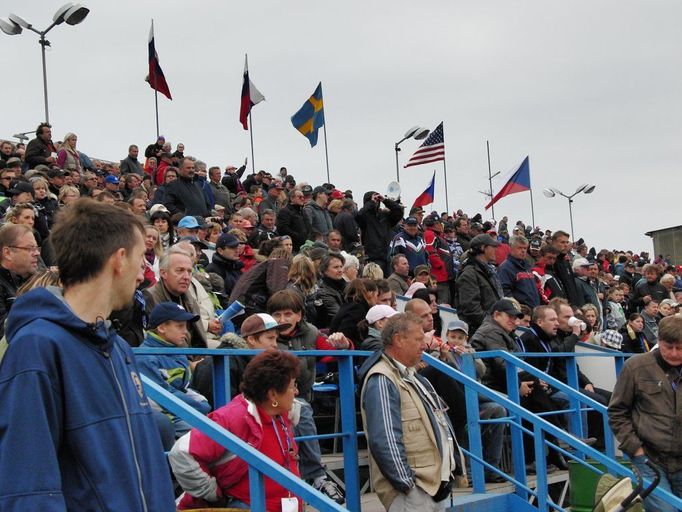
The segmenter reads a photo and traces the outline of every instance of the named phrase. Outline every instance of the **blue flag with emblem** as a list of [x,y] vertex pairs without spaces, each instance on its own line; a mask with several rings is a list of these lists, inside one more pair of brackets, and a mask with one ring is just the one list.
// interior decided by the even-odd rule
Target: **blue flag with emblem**
[[317,144],[318,132],[319,128],[324,127],[324,113],[321,81],[314,92],[310,97],[303,105],[291,118],[293,126],[310,141],[311,147],[313,147]]

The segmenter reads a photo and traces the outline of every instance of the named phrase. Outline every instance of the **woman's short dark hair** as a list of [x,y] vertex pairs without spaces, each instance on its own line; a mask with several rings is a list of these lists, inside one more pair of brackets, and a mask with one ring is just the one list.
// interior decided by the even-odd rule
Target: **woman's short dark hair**
[[358,302],[362,301],[367,293],[378,291],[376,283],[372,280],[367,278],[357,278],[350,282],[345,291],[345,297],[348,302]]
[[300,364],[297,357],[286,351],[271,349],[260,353],[251,360],[246,367],[240,388],[245,397],[257,404],[265,402],[268,398],[268,391],[273,390],[282,394],[291,385],[291,380],[297,378],[300,372]]
[[90,280],[102,271],[108,259],[118,250],[124,248],[129,254],[136,242],[144,239],[145,229],[140,219],[127,210],[85,199],[79,199],[69,208],[61,212],[51,235],[62,284],[65,288]]
[[280,290],[271,296],[267,303],[267,310],[269,315],[279,311],[291,310],[295,313],[305,314],[305,306],[302,297],[298,292],[291,290]]
[[335,253],[329,253],[323,257],[320,264],[319,269],[320,273],[324,274],[328,269],[332,261],[335,259],[340,261],[342,265],[345,263],[345,258],[341,254]]
[[642,319],[643,318],[641,314],[637,313],[632,313],[627,317],[627,321],[630,322],[634,321],[638,319]]

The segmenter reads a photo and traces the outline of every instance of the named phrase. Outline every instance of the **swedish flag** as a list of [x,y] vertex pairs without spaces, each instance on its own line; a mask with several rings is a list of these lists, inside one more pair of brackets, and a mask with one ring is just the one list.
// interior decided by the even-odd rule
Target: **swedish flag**
[[303,105],[291,118],[293,126],[310,141],[311,147],[314,147],[317,143],[318,131],[324,124],[324,114],[321,81],[312,95]]

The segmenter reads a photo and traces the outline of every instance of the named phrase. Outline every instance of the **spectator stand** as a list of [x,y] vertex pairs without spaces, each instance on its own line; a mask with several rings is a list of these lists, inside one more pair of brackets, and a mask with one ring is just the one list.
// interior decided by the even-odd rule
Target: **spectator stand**
[[[463,450],[470,459],[473,493],[455,493],[450,511],[474,510],[513,510],[520,512],[527,510],[566,510],[550,498],[547,488],[551,480],[547,473],[545,450],[550,447],[598,474],[605,472],[586,462],[587,457],[603,465],[610,474],[633,478],[635,474],[615,459],[615,444],[612,438],[606,437],[606,453],[602,453],[582,443],[578,438],[582,436],[580,414],[584,410],[593,409],[599,412],[607,423],[606,408],[576,390],[578,379],[576,361],[594,357],[611,358],[618,369],[627,354],[617,356],[607,353],[582,354],[566,353],[549,354],[549,357],[563,357],[568,361],[568,385],[556,380],[504,350],[473,354],[478,358],[494,357],[503,359],[507,367],[508,396],[501,395],[476,381],[473,358],[466,358],[464,374],[428,355],[422,356],[425,362],[465,386],[469,439],[469,450]],[[150,398],[202,431],[249,463],[252,509],[264,510],[264,477],[272,478],[321,512],[345,510],[284,469],[270,463],[268,459],[143,376],[143,383]],[[358,466],[358,436],[365,434],[356,430],[355,383],[354,358],[370,356],[369,352],[338,350],[292,352],[301,357],[334,356],[338,361],[341,416],[341,432],[317,435],[317,439],[342,438],[343,446],[344,478],[346,486],[347,510],[360,512],[360,486]],[[570,414],[571,435],[520,406],[520,397],[516,383],[518,371],[526,371],[569,395],[571,407],[567,410],[553,414]],[[486,463],[482,455],[481,426],[491,422],[504,422],[510,426],[513,451],[513,473],[508,474]],[[138,349],[137,353],[157,354],[164,353],[213,356],[214,396],[216,407],[225,404],[229,395],[229,356],[252,355],[259,351],[200,349]],[[505,407],[509,413],[509,417],[493,420],[479,420],[479,394]],[[524,434],[533,436],[537,475],[532,487],[526,471],[522,438]],[[495,486],[501,493],[489,493],[484,480],[484,468],[503,476],[512,487]],[[682,500],[658,488],[653,493],[674,507],[682,508]],[[545,438],[549,435],[571,448],[572,453]],[[521,425],[522,419],[533,425],[531,431]]]

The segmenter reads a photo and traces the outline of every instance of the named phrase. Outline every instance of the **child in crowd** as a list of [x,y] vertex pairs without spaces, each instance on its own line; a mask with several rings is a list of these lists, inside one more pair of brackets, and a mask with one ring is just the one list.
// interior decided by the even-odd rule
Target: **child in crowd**
[[[184,402],[203,414],[207,414],[211,408],[206,398],[189,387],[192,371],[190,361],[186,355],[178,354],[148,355],[139,353],[136,357],[140,372]],[[179,305],[172,302],[162,302],[154,307],[150,315],[147,332],[141,347],[150,348],[183,348],[188,346],[189,333],[187,327],[187,322],[197,322],[200,317],[187,311]],[[192,429],[190,425],[176,416],[167,413],[173,422],[177,439]]]

